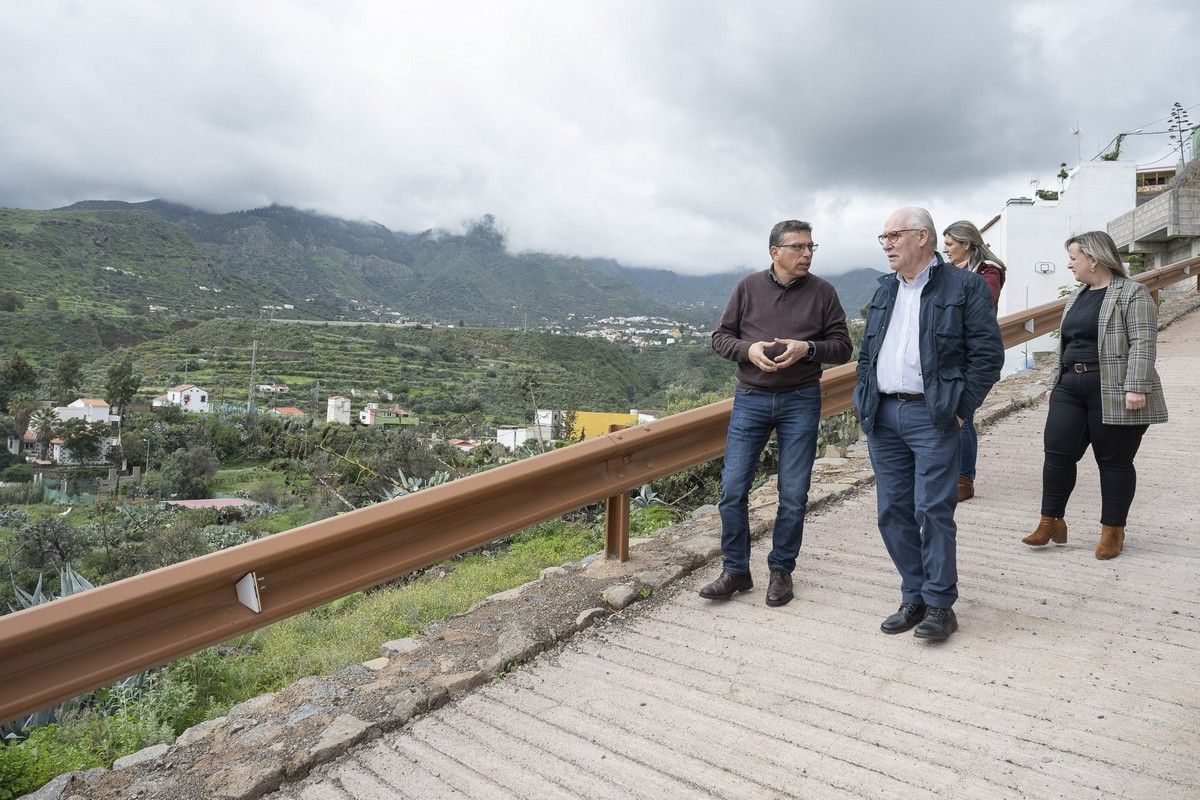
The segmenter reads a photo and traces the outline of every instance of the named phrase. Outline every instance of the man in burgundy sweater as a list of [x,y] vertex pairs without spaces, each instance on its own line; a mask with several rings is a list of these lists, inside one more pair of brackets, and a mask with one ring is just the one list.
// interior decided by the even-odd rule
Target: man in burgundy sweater
[[751,590],[748,496],[760,456],[773,430],[778,438],[778,509],[773,532],[773,547],[767,558],[770,574],[765,604],[779,607],[793,599],[792,574],[800,547],[821,411],[821,364],[845,364],[853,354],[845,314],[832,284],[808,272],[817,246],[813,243],[810,223],[788,219],[775,225],[768,239],[772,265],[739,281],[711,338],[714,351],[737,364],[737,382],[725,453],[720,508],[724,562],[721,576],[698,592],[706,599],[729,599],[735,592]]

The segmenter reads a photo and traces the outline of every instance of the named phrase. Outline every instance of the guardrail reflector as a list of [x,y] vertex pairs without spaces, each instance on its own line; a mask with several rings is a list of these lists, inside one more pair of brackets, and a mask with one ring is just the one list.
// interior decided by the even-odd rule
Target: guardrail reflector
[[1024,329],[1030,334],[1034,333],[1035,329],[1035,324],[1033,319],[1028,319],[1024,324]]
[[237,582],[235,586],[238,599],[241,603],[255,613],[261,613],[261,602],[256,573],[250,572]]

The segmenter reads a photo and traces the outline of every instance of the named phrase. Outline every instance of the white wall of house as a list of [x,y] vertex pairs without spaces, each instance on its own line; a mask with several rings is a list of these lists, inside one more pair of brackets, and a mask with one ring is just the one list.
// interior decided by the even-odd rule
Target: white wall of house
[[327,402],[327,422],[336,422],[348,425],[351,424],[351,399],[339,396],[331,396]]
[[90,423],[95,422],[103,422],[111,424],[115,424],[120,421],[120,416],[111,414],[111,409],[109,405],[100,401],[81,398],[65,406],[60,406],[53,409],[55,415],[60,422],[78,418]]
[[101,440],[99,454],[85,462],[78,462],[75,457],[67,447],[60,442],[55,442],[51,444],[48,454],[51,460],[59,464],[82,463],[89,463],[98,464],[107,462],[111,451],[119,443],[117,437],[107,437]]
[[[1007,274],[999,305],[999,315],[1003,316],[1057,300],[1064,288],[1076,287],[1077,283],[1067,267],[1063,242],[1072,235],[1091,230],[1105,230],[1108,222],[1135,207],[1136,169],[1132,162],[1096,162],[1083,163],[1071,174],[1057,201],[1017,199],[1008,201],[995,225],[984,233],[984,239],[1005,263]],[[1026,353],[1031,358],[1037,353],[1057,350],[1057,339],[1044,336],[1008,350],[1003,373],[1008,375],[1027,366]]]
[[497,429],[496,437],[497,443],[511,451],[516,449],[532,438],[536,438],[538,429],[536,426],[503,426]]
[[168,403],[178,406],[187,412],[210,413],[212,409],[207,390],[197,386],[190,386],[185,388],[177,387],[168,390],[166,394]]

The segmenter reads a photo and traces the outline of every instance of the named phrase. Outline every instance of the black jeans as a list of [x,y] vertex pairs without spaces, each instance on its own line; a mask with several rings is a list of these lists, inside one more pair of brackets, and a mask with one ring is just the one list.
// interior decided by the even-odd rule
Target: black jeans
[[1076,482],[1077,464],[1091,444],[1099,470],[1102,501],[1101,524],[1124,528],[1136,487],[1136,474],[1133,461],[1148,425],[1110,425],[1102,422],[1100,376],[1098,372],[1077,373],[1065,371],[1052,393],[1044,435],[1045,458],[1043,472],[1042,516],[1064,518],[1067,503]]

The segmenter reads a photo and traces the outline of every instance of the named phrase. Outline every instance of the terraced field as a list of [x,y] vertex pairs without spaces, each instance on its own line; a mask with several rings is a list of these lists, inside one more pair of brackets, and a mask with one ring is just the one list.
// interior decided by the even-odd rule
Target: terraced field
[[[215,402],[245,403],[250,381],[252,345],[257,340],[256,383],[288,383],[289,395],[259,397],[260,404],[294,405],[323,419],[329,395],[353,396],[355,406],[391,395],[394,401],[431,421],[518,423],[527,420],[533,405],[588,411],[643,407],[664,399],[667,385],[684,383],[697,390],[715,390],[726,384],[731,370],[705,346],[678,346],[635,354],[608,343],[583,338],[499,329],[424,329],[375,326],[304,326],[245,320],[214,320],[129,349],[143,375],[142,394],[149,398],[182,381],[208,387]],[[95,391],[102,385],[105,371],[116,355],[111,353],[90,365],[84,373]]]

